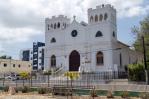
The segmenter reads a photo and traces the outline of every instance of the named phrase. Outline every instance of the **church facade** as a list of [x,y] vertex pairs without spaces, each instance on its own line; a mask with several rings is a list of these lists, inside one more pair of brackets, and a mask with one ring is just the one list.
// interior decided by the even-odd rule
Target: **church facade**
[[125,70],[125,66],[131,63],[134,63],[142,59],[138,53],[130,49],[129,46],[117,40],[117,38],[116,9],[112,6],[108,4],[106,5],[102,5],[98,6],[94,9],[91,9],[93,8],[88,9],[88,23],[82,22],[77,22],[74,15],[74,19],[71,23],[70,19],[63,15],[56,16],[52,16],[52,18],[46,18],[45,21],[45,63],[45,67],[44,65],[45,70],[49,70],[53,68],[62,68],[64,72],[65,71],[80,71],[91,72],[110,71],[114,71]]

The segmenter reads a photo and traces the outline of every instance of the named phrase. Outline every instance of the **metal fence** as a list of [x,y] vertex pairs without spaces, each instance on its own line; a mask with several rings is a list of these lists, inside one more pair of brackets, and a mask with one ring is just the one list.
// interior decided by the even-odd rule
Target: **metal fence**
[[49,75],[45,75],[41,73],[42,74],[34,75],[33,77],[33,75],[28,79],[13,80],[11,79],[1,79],[0,82],[0,86],[26,86],[37,87],[41,87],[45,86],[46,87],[51,87],[57,85],[62,85],[64,86],[72,84],[72,85],[78,87],[76,86],[88,87],[92,86],[96,86],[100,84],[107,84],[115,79],[127,79],[128,77],[127,73],[125,72],[101,72],[97,73],[79,73],[79,77],[76,79],[68,79],[70,78],[63,75],[65,74],[59,75],[61,76]]

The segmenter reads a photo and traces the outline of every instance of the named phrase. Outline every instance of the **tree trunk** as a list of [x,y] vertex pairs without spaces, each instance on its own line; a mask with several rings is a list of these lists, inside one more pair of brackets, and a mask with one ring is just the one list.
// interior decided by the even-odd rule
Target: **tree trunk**
[[23,88],[24,86],[24,78],[23,80]]

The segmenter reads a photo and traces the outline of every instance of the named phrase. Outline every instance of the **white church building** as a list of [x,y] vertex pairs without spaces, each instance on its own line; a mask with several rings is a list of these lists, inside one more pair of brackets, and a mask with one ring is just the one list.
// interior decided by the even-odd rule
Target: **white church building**
[[81,21],[83,22],[78,22],[75,17],[71,23],[70,19],[66,16],[62,15],[56,16],[52,16],[52,18],[46,18],[45,21],[45,70],[49,70],[53,68],[62,68],[64,72],[65,71],[79,71],[90,72],[111,71],[125,71],[125,66],[131,63],[135,63],[139,61],[142,61],[142,55],[141,55],[134,51],[129,48],[129,46],[117,40],[117,24],[116,9],[112,6],[109,4],[105,4],[107,5],[102,5],[98,6],[94,9],[90,8],[89,10],[88,8],[88,23]]

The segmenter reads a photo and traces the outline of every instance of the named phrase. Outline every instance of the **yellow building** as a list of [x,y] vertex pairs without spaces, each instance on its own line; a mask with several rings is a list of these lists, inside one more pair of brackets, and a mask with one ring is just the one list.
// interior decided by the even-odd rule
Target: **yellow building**
[[32,70],[31,62],[18,60],[8,59],[0,59],[0,74],[5,73],[15,73],[26,72],[30,73]]

